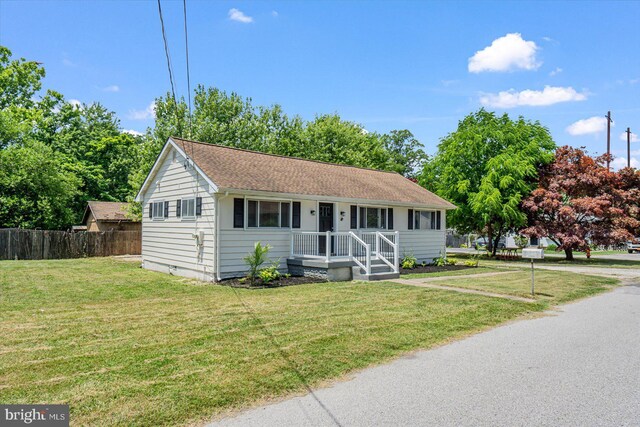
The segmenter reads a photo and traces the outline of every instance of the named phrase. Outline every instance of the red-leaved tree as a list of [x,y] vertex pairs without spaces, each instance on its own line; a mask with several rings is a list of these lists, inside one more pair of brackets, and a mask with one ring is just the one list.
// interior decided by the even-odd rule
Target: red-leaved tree
[[534,237],[548,237],[558,246],[558,250],[564,250],[567,260],[573,260],[573,251],[586,250],[590,243],[608,245],[620,243],[632,238],[633,229],[638,227],[637,208],[637,198],[635,212],[633,206],[633,197],[638,195],[638,177],[631,171],[626,171],[626,175],[608,171],[603,165],[606,161],[606,155],[595,158],[588,156],[583,150],[565,146],[557,149],[554,162],[543,167],[539,174],[539,186],[522,204],[529,218],[529,227],[522,230],[522,234]]

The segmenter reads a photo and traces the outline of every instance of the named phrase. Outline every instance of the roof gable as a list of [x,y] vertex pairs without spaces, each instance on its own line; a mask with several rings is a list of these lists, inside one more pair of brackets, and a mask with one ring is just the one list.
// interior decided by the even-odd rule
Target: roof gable
[[127,203],[123,202],[113,202],[93,201],[89,201],[84,213],[82,222],[85,223],[90,212],[96,221],[105,221],[110,222],[117,221],[126,222],[133,221],[131,218],[127,217]]
[[229,191],[239,190],[333,197],[337,198],[392,202],[446,209],[456,208],[452,204],[397,173],[268,154],[211,144],[197,142],[171,137],[174,143],[188,154],[198,168],[221,190]]

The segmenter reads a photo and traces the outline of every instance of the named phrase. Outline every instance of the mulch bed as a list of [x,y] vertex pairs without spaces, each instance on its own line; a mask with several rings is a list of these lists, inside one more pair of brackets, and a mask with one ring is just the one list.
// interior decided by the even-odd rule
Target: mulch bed
[[268,284],[264,284],[260,279],[257,279],[254,285],[251,285],[248,280],[243,280],[240,278],[225,279],[217,283],[220,285],[248,289],[257,289],[274,288],[302,284],[321,283],[325,283],[328,281],[323,279],[312,277],[292,276],[287,278],[283,277],[276,281],[274,281]]
[[418,266],[413,269],[406,269],[400,268],[400,274],[406,274],[429,273],[434,273],[446,271],[465,270],[465,269],[476,268],[476,267],[467,266],[461,265],[450,265],[442,266],[429,265],[425,266]]

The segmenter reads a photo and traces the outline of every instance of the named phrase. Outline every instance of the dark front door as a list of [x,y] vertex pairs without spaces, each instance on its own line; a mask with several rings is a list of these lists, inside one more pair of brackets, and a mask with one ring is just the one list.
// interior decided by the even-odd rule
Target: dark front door
[[[334,205],[331,203],[319,203],[319,232],[325,232],[329,231],[333,232],[334,228]],[[324,236],[321,235],[318,242],[319,254],[326,255],[327,244],[326,239],[326,235]],[[333,251],[333,239],[332,238],[331,247]]]

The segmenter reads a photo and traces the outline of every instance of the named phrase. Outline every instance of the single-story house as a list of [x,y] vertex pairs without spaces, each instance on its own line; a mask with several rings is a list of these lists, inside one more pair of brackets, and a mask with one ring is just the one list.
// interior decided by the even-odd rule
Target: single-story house
[[89,201],[84,213],[82,222],[86,227],[86,231],[93,232],[114,231],[112,230],[125,231],[141,231],[141,222],[133,219],[127,216],[127,203],[121,202]]
[[445,212],[455,206],[399,174],[395,173],[262,153],[181,139],[172,137],[166,143],[136,197],[142,205],[142,255],[144,268],[210,281],[247,275],[247,267],[243,259],[258,241],[272,247],[269,257],[280,262],[279,268],[295,275],[322,275],[332,280],[397,278],[399,262],[405,254],[412,254],[421,262],[431,263],[434,258],[445,255]]

